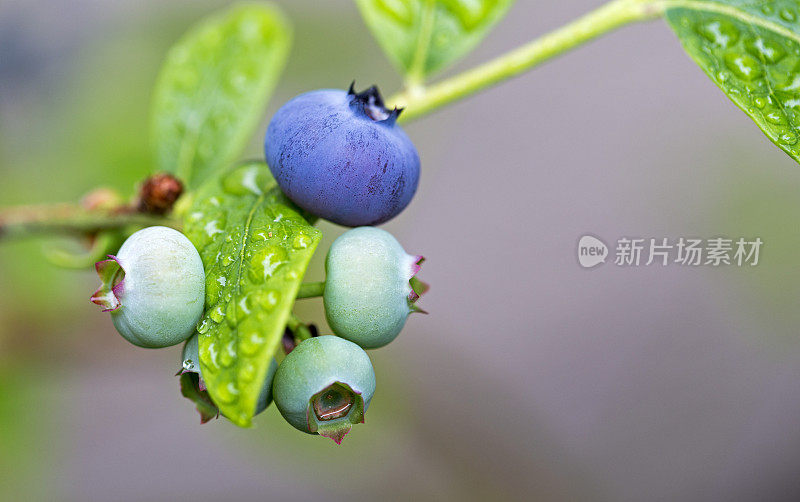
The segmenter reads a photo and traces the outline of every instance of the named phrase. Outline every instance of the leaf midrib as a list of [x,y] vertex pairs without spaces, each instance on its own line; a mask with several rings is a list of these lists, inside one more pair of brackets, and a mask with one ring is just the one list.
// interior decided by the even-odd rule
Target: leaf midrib
[[[234,293],[232,301],[238,301],[241,290],[242,266],[244,262],[247,243],[253,218],[257,209],[263,204],[266,199],[266,193],[262,193],[254,202],[248,215],[245,221],[240,251],[237,264],[236,283],[234,286]],[[237,309],[233,309],[235,325],[232,329],[235,334],[237,341],[239,337],[238,322],[238,313]]]
[[[257,209],[263,204],[266,199],[266,193],[263,193],[255,199],[245,221],[239,254],[237,262],[236,279],[233,289],[233,293],[231,301],[238,302],[241,291],[242,265],[244,262],[246,249],[251,225]],[[234,308],[231,313],[234,317],[234,322],[231,331],[238,345],[239,337],[238,309]],[[239,360],[237,357],[234,367],[239,366]]]

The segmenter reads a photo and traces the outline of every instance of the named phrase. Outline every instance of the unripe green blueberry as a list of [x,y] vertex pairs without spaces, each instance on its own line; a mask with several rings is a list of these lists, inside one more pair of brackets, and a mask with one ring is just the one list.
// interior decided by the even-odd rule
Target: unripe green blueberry
[[354,424],[364,423],[364,415],[375,391],[375,375],[369,356],[356,344],[335,336],[321,336],[304,340],[286,356],[279,366],[273,385],[275,403],[283,417],[298,430],[331,438],[339,444]]
[[124,242],[116,256],[109,255],[109,259],[96,263],[96,269],[103,283],[91,300],[110,312],[114,326],[123,337],[135,345],[148,348],[166,347],[182,342],[194,333],[196,324],[202,315],[204,306],[205,276],[201,258],[192,243],[181,233],[168,227],[154,226],[137,231]]
[[[188,372],[195,373],[199,376],[199,390],[206,390],[199,362],[199,335],[195,334],[185,343],[182,353],[182,369],[180,373],[184,373]],[[272,391],[273,382],[278,366],[276,361],[272,359],[265,378],[263,387],[258,399],[255,414],[256,415],[264,411],[273,400]]]
[[[414,303],[427,286],[413,278],[420,268],[423,257],[408,255],[399,243],[389,232],[373,227],[360,227],[348,231],[338,237],[330,247],[326,261],[327,276],[323,295],[326,317],[334,333],[367,349],[382,347],[395,339],[402,329],[409,314],[419,310]],[[416,281],[418,292],[412,288],[412,281]]]

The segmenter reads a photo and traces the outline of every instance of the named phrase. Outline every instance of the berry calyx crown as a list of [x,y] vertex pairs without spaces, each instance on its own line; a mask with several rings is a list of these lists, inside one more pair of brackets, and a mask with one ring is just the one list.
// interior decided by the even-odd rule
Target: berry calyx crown
[[396,121],[403,109],[395,107],[391,110],[386,107],[378,87],[374,85],[361,92],[356,92],[354,86],[356,81],[352,81],[348,91],[348,96],[351,99],[350,106],[361,112],[367,117],[372,120],[387,125],[394,125]]
[[124,281],[125,273],[118,260],[114,255],[107,255],[109,259],[97,262],[95,267],[102,283],[99,289],[95,292],[91,298],[92,302],[103,307],[103,312],[112,312],[117,310],[121,307],[121,303],[120,299],[124,291]]

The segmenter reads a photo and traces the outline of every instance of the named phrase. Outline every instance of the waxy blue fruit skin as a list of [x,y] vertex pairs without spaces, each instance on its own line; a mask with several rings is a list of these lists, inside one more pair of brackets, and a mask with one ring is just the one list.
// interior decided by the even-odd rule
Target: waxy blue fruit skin
[[382,347],[396,338],[403,328],[409,314],[418,309],[413,305],[418,296],[409,282],[419,270],[422,257],[407,254],[399,243],[389,232],[373,227],[360,227],[348,231],[338,237],[330,247],[326,260],[326,279],[323,297],[327,321],[335,334],[356,343],[366,349]]
[[205,277],[203,265],[199,254],[191,242],[181,233],[171,228],[160,226],[154,226],[137,231],[125,241],[116,255],[96,264],[96,268],[104,283],[91,300],[104,307],[104,311],[110,311],[114,327],[125,339],[138,346],[149,348],[159,348],[178,344],[191,336],[203,312],[205,291]]
[[[304,432],[320,434],[339,443],[354,424],[363,423],[364,416],[375,391],[375,375],[369,356],[356,344],[335,336],[327,335],[304,340],[284,358],[278,368],[273,385],[274,400],[281,414],[292,426]],[[350,406],[339,408],[339,414],[325,415],[326,410],[315,406],[315,398],[331,389],[339,392],[350,401]]]
[[281,189],[298,206],[312,214],[345,226],[376,225],[387,221],[401,212],[410,202],[417,188],[420,170],[419,156],[410,139],[396,123],[399,110],[386,110],[375,86],[361,93],[355,93],[351,87],[350,91],[331,89],[317,90],[297,96],[280,108],[270,122],[265,138],[266,160]]
[[[199,342],[198,335],[196,334],[185,343],[182,353],[182,372],[190,372],[198,374],[202,382],[202,374],[199,362]],[[258,399],[256,408],[255,415],[259,414],[265,410],[271,403],[273,399],[272,392],[272,386],[274,378],[278,365],[276,361],[272,359],[265,378],[263,387]],[[203,383],[201,388],[205,388]]]

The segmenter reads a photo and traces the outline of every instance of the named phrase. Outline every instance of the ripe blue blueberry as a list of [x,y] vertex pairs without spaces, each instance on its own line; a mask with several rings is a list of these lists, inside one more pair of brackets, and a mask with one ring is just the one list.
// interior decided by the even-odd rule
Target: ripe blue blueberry
[[[199,362],[199,339],[197,333],[185,343],[182,353],[182,369],[180,373],[196,373],[199,377],[199,391],[206,391]],[[272,359],[265,378],[263,387],[258,399],[255,414],[256,415],[264,411],[273,400],[272,389],[273,380],[278,367],[276,361]]]
[[326,317],[330,326],[335,334],[356,343],[366,349],[378,348],[387,344],[397,337],[411,312],[422,311],[413,304],[428,286],[414,278],[423,260],[422,256],[414,256],[407,254],[397,240],[388,232],[372,227],[360,227],[348,231],[338,237],[330,247],[326,260],[327,276],[323,295]]
[[375,391],[375,374],[369,357],[358,345],[333,335],[306,339],[287,355],[278,367],[273,386],[275,403],[284,418],[298,430],[331,438],[339,444],[355,423],[364,423],[364,416]]
[[310,213],[345,226],[378,225],[396,216],[410,203],[418,185],[420,166],[417,150],[404,132],[396,123],[400,110],[387,110],[376,87],[372,87],[361,93],[355,93],[352,84],[349,91],[326,89],[309,92],[293,98],[278,110],[269,125],[265,138],[266,160],[281,189],[297,205]]
[[195,327],[203,312],[205,285],[205,276],[201,258],[192,243],[181,233],[168,227],[154,226],[137,231],[124,242],[116,256],[109,255],[109,259],[96,263],[96,269],[103,283],[90,300],[111,312],[112,321],[118,332],[131,343],[145,348],[156,348],[174,345],[185,340],[195,332]]

